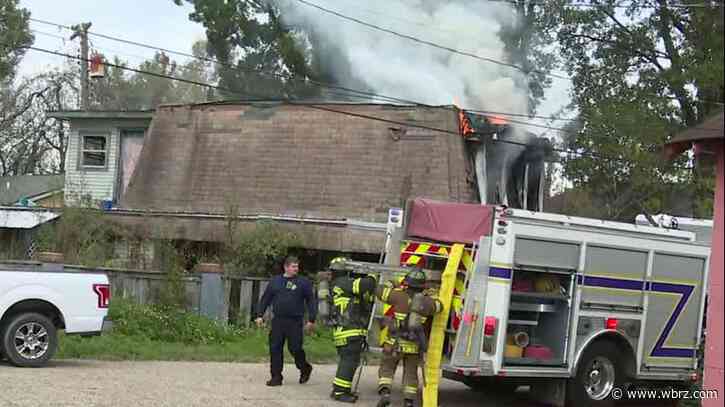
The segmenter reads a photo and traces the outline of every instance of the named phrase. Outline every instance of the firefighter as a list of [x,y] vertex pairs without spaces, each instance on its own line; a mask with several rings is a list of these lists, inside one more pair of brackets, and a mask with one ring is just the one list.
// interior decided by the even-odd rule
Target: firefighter
[[332,280],[330,287],[332,302],[331,320],[334,327],[333,336],[339,359],[330,397],[334,400],[349,403],[356,403],[358,396],[353,391],[352,387],[354,375],[360,363],[362,353],[367,347],[366,339],[369,320],[373,306],[376,281],[373,276],[358,276],[352,273],[345,258],[334,258],[329,267]]
[[388,329],[388,336],[383,343],[383,359],[379,369],[378,387],[379,401],[377,407],[388,407],[391,402],[391,388],[398,362],[403,361],[403,391],[405,407],[412,407],[417,396],[418,388],[418,382],[417,369],[427,345],[427,339],[424,328],[427,318],[442,310],[442,303],[425,291],[426,274],[419,267],[408,272],[398,288],[389,283],[377,288],[376,295],[382,302],[391,306],[392,315],[387,312],[382,324]]

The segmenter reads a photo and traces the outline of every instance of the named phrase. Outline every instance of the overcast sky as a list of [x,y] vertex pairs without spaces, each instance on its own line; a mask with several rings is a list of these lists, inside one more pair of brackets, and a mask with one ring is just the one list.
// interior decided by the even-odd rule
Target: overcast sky
[[[92,22],[91,31],[189,53],[194,42],[205,38],[203,27],[188,20],[189,6],[179,7],[173,4],[172,0],[36,0],[20,0],[20,6],[31,10],[31,17],[65,25],[71,25],[83,22]],[[78,49],[77,42],[69,42],[70,32],[55,27],[31,21],[36,47],[76,53]],[[106,56],[117,55],[134,65],[154,55],[153,50],[126,45],[104,39],[91,37],[92,46]],[[64,62],[62,57],[42,54],[31,50],[25,55],[20,68],[20,75],[27,75],[43,71],[53,66],[60,66]],[[55,36],[62,36],[66,38],[65,42],[61,39]]]
[[[192,8],[187,5],[181,7],[174,5],[171,0],[20,0],[20,5],[30,10],[33,18],[66,25],[71,25],[83,22],[93,22],[91,31],[112,36],[183,52],[190,52],[194,42],[205,38],[204,29],[201,25],[189,21],[188,15]],[[59,28],[31,21],[36,47],[74,54],[78,53],[77,41],[69,42],[70,32]],[[153,50],[133,46],[91,36],[91,47],[107,56],[117,55],[134,66],[154,55]],[[60,66],[64,63],[64,58],[29,50],[22,61],[19,71],[20,75],[30,75]],[[538,113],[545,115],[555,112],[568,102],[568,82],[556,79],[552,87],[547,93],[547,99],[542,105]],[[345,10],[350,15],[364,19],[370,17],[340,5],[340,9]],[[320,0],[320,4],[338,4],[334,1]],[[172,56],[179,62],[184,62],[184,57]],[[539,134],[541,129],[529,128]],[[557,127],[557,121],[552,124]]]

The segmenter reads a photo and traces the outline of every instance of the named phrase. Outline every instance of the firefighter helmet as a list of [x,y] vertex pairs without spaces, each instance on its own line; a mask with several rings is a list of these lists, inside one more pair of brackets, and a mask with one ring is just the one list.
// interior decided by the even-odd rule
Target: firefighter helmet
[[426,278],[425,274],[421,269],[417,268],[408,272],[405,277],[403,281],[404,285],[416,289],[421,289],[421,290],[425,288]]
[[347,262],[350,260],[344,257],[336,257],[330,262],[329,269],[334,273],[340,273],[349,271],[349,266],[348,268]]

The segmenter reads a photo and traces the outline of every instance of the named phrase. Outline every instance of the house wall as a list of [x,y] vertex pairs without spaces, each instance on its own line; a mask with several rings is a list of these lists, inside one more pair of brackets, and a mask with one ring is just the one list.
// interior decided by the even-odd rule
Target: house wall
[[[65,204],[70,205],[77,205],[83,197],[88,197],[94,202],[109,199],[114,199],[116,192],[117,184],[120,135],[123,129],[147,128],[150,120],[126,119],[79,119],[70,122],[70,130],[65,167]],[[108,135],[107,146],[107,161],[104,169],[84,169],[81,164],[81,136],[87,134]]]

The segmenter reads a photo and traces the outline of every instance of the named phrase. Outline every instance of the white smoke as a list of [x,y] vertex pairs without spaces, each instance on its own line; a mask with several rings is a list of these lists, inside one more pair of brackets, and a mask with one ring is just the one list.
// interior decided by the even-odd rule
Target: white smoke
[[[457,54],[382,32],[327,13],[294,0],[276,0],[276,4],[281,8],[284,23],[292,27],[299,27],[310,34],[318,60],[340,85],[357,88],[361,85],[376,93],[436,105],[458,104],[464,108],[527,114],[527,91],[524,75],[515,69]],[[472,0],[437,1],[433,0],[369,0],[361,3],[351,0],[308,0],[320,6],[394,31],[465,52],[500,61],[509,62],[499,32],[502,27],[516,24],[516,13],[507,3]]]

